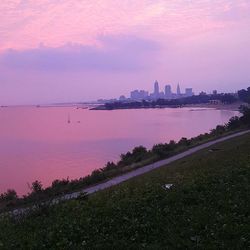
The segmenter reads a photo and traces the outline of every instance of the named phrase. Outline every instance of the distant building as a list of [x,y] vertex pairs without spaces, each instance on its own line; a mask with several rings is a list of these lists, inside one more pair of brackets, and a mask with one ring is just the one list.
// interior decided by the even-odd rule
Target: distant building
[[119,101],[126,101],[127,100],[125,96],[123,95],[121,95],[119,99]]
[[159,94],[159,84],[157,80],[156,80],[154,84],[154,92],[155,96],[158,96]]
[[142,90],[140,90],[140,95],[141,99],[147,99],[149,94],[148,95],[148,91]]
[[177,96],[181,96],[181,91],[179,83],[177,86]]
[[148,97],[148,92],[143,90],[135,90],[131,92],[130,96],[132,100],[138,100],[147,99]]
[[194,95],[193,92],[192,88],[186,88],[185,91],[185,96],[188,97],[189,97]]
[[139,95],[139,91],[137,90],[133,90],[135,91],[131,91],[130,96],[131,99],[134,100],[138,99]]
[[217,95],[218,94],[217,90],[213,90],[213,95]]
[[172,93],[171,86],[170,85],[166,85],[165,88],[165,98],[167,99],[171,99],[172,97]]
[[161,94],[162,95],[159,90],[159,84],[157,80],[154,82],[154,89],[153,93],[151,93],[149,97],[151,100],[155,100],[161,98]]

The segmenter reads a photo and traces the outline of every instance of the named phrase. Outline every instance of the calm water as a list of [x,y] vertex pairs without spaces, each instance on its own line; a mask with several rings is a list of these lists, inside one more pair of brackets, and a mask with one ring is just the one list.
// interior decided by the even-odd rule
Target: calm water
[[[93,169],[101,167],[108,161],[117,160],[120,154],[126,152],[135,146],[142,145],[149,147],[156,143],[165,142],[172,139],[177,140],[184,136],[189,138],[208,131],[217,125],[226,123],[231,117],[238,114],[238,112],[213,110],[189,109],[157,109],[135,110],[97,111],[92,111],[85,109],[77,109],[73,107],[57,107],[47,108],[20,107],[16,108],[0,108],[0,192],[6,191],[7,188],[15,188],[20,195],[28,192],[28,184],[37,179],[42,181],[45,186],[50,184],[54,179],[67,178],[77,178],[90,173]],[[69,114],[71,122],[67,123]]]

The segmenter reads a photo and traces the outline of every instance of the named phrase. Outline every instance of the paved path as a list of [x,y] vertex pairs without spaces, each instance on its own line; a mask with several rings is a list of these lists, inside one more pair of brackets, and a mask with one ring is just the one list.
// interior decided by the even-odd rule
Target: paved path
[[[113,186],[119,184],[132,178],[143,174],[149,172],[153,170],[169,164],[173,162],[183,158],[203,149],[207,148],[220,142],[226,141],[233,138],[244,135],[245,134],[250,133],[250,130],[249,130],[237,133],[209,142],[203,144],[192,148],[184,152],[178,154],[167,159],[156,162],[143,167],[137,169],[122,175],[109,180],[103,183],[98,184],[94,186],[80,190],[80,191],[69,194],[63,195],[65,196],[55,198],[52,202],[53,203],[57,203],[64,200],[68,200],[76,198],[83,192],[88,193],[86,194],[91,194],[96,192]],[[20,209],[15,209],[15,210],[11,212],[16,215],[21,214],[30,209],[28,208],[22,208]]]
[[156,162],[143,167],[137,169],[122,175],[114,178],[106,182],[81,190],[81,191],[68,194],[62,197],[63,200],[77,198],[81,192],[85,192],[89,194],[95,193],[96,192],[110,187],[121,183],[132,178],[143,174],[149,172],[153,170],[169,164],[175,161],[183,158],[187,156],[191,155],[196,152],[209,147],[220,142],[222,142],[245,134],[250,133],[250,129],[246,131],[240,132],[235,134],[224,137],[198,146],[192,148],[182,153],[180,153],[167,159]]

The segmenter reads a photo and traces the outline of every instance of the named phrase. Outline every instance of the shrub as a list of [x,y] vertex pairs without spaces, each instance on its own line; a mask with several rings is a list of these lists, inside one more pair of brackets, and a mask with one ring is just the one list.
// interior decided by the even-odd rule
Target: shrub
[[214,135],[218,136],[219,135],[223,135],[221,134],[225,133],[226,129],[226,127],[222,125],[218,125],[216,128],[211,130],[211,134]]
[[168,156],[171,150],[171,148],[167,143],[165,144],[158,144],[154,145],[152,149],[152,153],[155,154],[161,158],[164,157]]
[[183,146],[189,146],[190,144],[190,142],[187,138],[183,137],[183,139],[182,137],[178,143],[178,145]]
[[241,117],[240,116],[240,121],[244,124],[248,126],[250,126],[250,109],[246,107],[244,107],[241,109],[241,113],[244,115]]
[[6,192],[0,195],[0,201],[14,201],[18,199],[18,197],[16,191],[13,189],[8,189]]
[[37,194],[37,193],[41,193],[43,189],[42,187],[42,183],[39,181],[38,180],[34,181],[31,185],[30,190],[31,188],[32,193]]
[[239,128],[241,126],[241,122],[239,117],[235,116],[236,117],[232,117],[229,121],[226,126],[228,130],[233,130]]

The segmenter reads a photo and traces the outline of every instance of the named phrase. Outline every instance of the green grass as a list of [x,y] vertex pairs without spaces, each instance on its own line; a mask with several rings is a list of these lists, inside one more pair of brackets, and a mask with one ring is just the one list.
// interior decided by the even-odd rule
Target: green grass
[[[14,219],[8,218],[0,220],[0,249],[250,249],[250,135],[246,135],[211,147],[219,150],[211,152],[208,148],[191,156],[146,174],[104,191],[92,195],[86,200],[79,200],[69,201],[50,208],[45,208],[25,218]],[[169,190],[162,188],[165,183],[173,183],[174,187]]]

